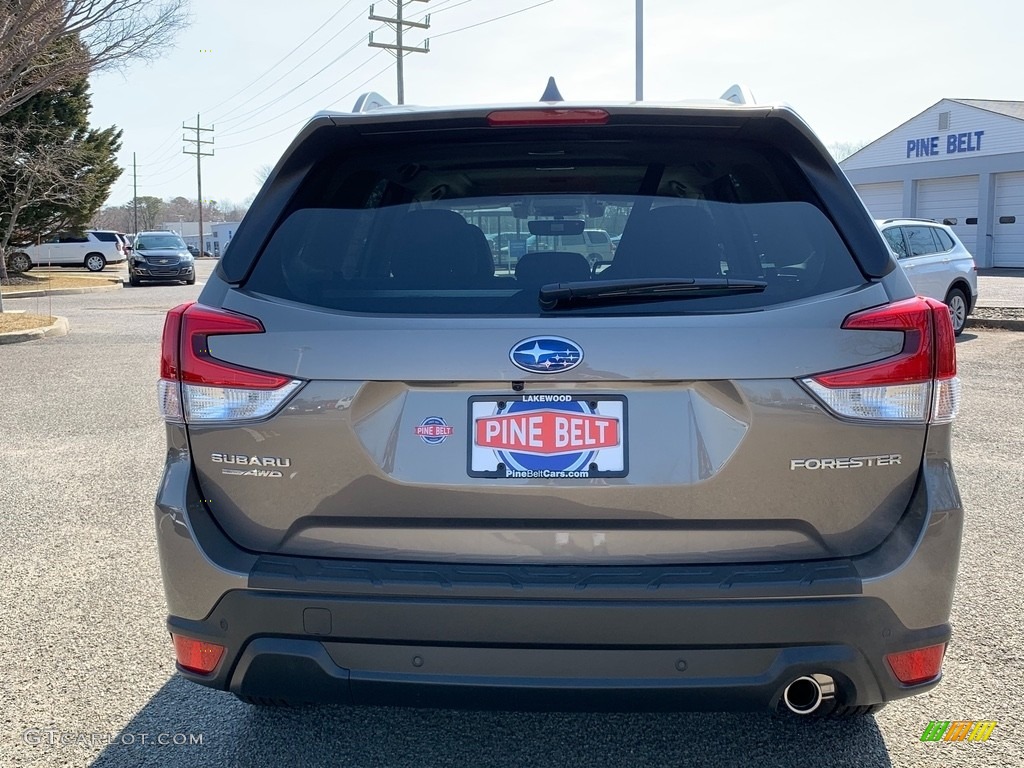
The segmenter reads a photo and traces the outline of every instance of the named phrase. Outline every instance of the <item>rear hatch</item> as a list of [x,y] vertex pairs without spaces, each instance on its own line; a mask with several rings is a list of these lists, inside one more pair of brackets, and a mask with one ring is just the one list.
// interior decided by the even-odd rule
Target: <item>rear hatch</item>
[[[663,563],[758,562],[849,556],[877,547],[904,513],[917,481],[929,419],[943,418],[936,397],[954,386],[937,382],[936,345],[943,329],[937,308],[911,297],[902,276],[890,277],[886,248],[849,186],[793,116],[749,113],[724,126],[723,109],[650,116],[626,111],[597,124],[508,124],[485,116],[346,123],[306,132],[278,167],[199,303],[173,312],[165,335],[164,402],[183,409],[201,496],[227,536],[251,551],[308,556],[480,563]],[[511,231],[582,233],[583,228],[624,232],[613,262],[592,268],[580,254],[547,250],[524,254],[513,268],[490,250],[485,235]]]

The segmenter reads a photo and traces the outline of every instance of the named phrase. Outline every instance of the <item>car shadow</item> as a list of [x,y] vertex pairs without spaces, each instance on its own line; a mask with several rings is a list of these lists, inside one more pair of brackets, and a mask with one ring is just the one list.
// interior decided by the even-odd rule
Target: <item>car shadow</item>
[[872,717],[843,721],[817,721],[772,716],[767,713],[529,713],[328,706],[259,709],[241,703],[226,693],[212,692],[174,676],[95,759],[96,768],[215,766],[263,767],[270,766],[459,766],[482,768],[486,766],[620,768],[627,765],[683,765],[785,767],[805,765],[891,768],[892,764],[878,726]]
[[978,338],[978,336],[965,330],[960,335],[956,337],[956,343],[959,343],[974,340]]

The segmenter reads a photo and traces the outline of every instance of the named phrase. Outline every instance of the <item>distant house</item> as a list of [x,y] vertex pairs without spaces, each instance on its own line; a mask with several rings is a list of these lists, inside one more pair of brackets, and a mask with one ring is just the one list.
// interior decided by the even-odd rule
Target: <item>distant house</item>
[[[204,222],[203,250],[218,256],[225,250],[236,232],[240,222]],[[164,229],[176,232],[184,239],[187,245],[199,248],[199,222],[166,222],[162,225]]]

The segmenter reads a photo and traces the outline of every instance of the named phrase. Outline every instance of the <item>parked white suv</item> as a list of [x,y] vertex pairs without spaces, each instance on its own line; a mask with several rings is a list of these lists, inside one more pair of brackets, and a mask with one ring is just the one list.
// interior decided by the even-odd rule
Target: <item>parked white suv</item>
[[24,272],[38,265],[73,266],[84,266],[90,271],[97,272],[102,271],[107,264],[122,262],[126,257],[122,241],[116,231],[91,230],[81,233],[61,233],[53,236],[49,241],[36,246],[30,246],[14,249],[9,259],[9,269],[14,272]]
[[557,250],[578,253],[586,257],[591,266],[599,262],[607,262],[612,260],[614,251],[609,235],[605,230],[595,229],[585,229],[580,235],[562,235],[558,237]]
[[963,330],[967,317],[976,305],[978,296],[976,266],[973,257],[950,227],[928,219],[908,219],[880,220],[876,221],[888,245],[894,253],[916,292],[920,295],[941,300],[949,306],[955,333],[959,335]]

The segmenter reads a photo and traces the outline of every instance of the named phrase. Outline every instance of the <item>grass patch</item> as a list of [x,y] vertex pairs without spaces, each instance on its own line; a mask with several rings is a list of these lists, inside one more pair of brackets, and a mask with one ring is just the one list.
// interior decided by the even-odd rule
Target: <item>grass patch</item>
[[20,331],[46,327],[51,325],[55,322],[55,318],[51,316],[26,313],[14,313],[6,312],[0,314],[0,333],[15,331]]

